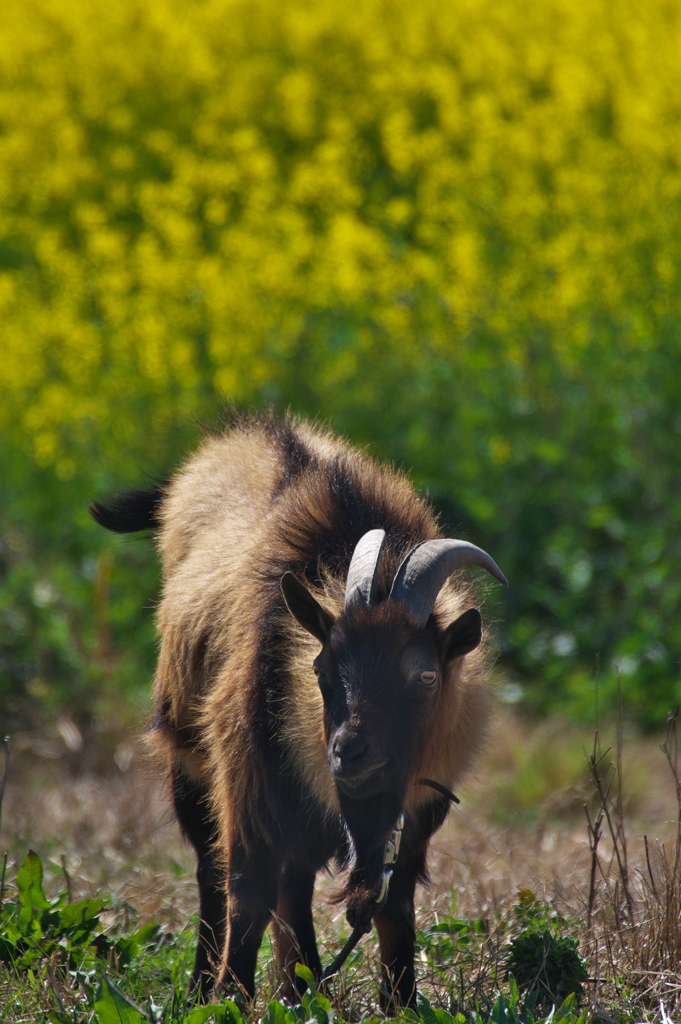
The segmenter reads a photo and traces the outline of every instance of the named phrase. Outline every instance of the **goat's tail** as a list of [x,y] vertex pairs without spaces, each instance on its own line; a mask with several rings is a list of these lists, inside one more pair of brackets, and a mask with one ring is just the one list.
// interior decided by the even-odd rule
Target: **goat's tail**
[[143,530],[153,530],[161,527],[160,508],[165,491],[165,485],[154,485],[144,489],[133,489],[120,492],[109,497],[93,501],[89,507],[89,512],[97,523],[108,530],[119,533],[130,533]]

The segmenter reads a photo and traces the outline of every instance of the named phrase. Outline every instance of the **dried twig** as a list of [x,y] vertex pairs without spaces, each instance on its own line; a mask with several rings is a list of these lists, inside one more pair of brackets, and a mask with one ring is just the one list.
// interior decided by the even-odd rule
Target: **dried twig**
[[[623,802],[621,795],[621,758],[622,738],[621,723],[622,715],[620,706],[617,741],[616,763],[610,763],[605,771],[601,772],[600,768],[610,749],[601,755],[598,749],[598,733],[596,732],[593,752],[590,758],[590,773],[601,804],[599,812],[604,814],[613,844],[613,856],[617,863],[619,878],[615,889],[623,892],[629,918],[632,923],[635,919],[634,901],[629,882]],[[610,796],[612,785],[617,776],[619,795],[613,800]]]
[[677,708],[669,714],[667,721],[667,729],[665,741],[661,748],[665,755],[675,782],[677,803],[677,829],[676,846],[674,862],[674,874],[677,878],[681,864],[681,772],[678,761],[679,757],[678,730],[679,709]]
[[595,904],[597,884],[596,881],[599,867],[598,847],[602,834],[602,830],[601,825],[602,817],[600,809],[594,822],[592,824],[589,813],[588,808],[585,804],[584,809],[587,821],[589,841],[589,846],[591,854],[591,865],[589,895],[587,910],[587,929],[591,931],[592,923],[592,918]]
[[623,793],[623,767],[622,763],[623,745],[623,725],[624,719],[620,677],[618,668],[618,692],[616,761],[617,792],[614,810],[616,816],[618,841],[617,847],[621,852],[618,862],[625,892],[631,920],[634,919],[632,898],[629,885],[629,876]]
[[4,753],[4,764],[2,776],[0,783],[0,828],[2,824],[2,804],[9,766],[10,748],[10,736],[5,736],[3,741]]
[[62,870],[65,880],[67,892],[67,902],[70,903],[72,896],[72,882],[66,866],[66,859],[63,853],[60,858]]
[[648,839],[647,835],[644,835],[644,843],[648,875],[651,889],[656,900],[660,899],[659,898],[651,865],[650,858]]
[[4,898],[4,894],[6,873],[7,859],[8,855],[6,851],[3,858],[2,874],[0,880],[0,912],[2,909]]
[[62,1014],[66,1012],[66,1008],[57,984],[55,974],[51,963],[48,961],[46,965],[51,988],[55,996],[60,1010]]

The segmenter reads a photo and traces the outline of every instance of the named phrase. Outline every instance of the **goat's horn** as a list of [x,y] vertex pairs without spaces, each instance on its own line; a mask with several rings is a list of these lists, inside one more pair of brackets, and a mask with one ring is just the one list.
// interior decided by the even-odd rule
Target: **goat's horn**
[[432,611],[437,597],[447,578],[460,568],[471,565],[484,568],[503,584],[508,586],[508,581],[494,561],[483,549],[464,541],[453,539],[423,541],[414,547],[402,561],[395,576],[389,597],[403,604],[415,617],[421,626],[425,625]]
[[360,539],[355,547],[348,572],[345,596],[345,607],[359,597],[369,609],[372,605],[375,595],[376,571],[380,555],[385,538],[385,531],[381,529],[374,529],[364,534]]

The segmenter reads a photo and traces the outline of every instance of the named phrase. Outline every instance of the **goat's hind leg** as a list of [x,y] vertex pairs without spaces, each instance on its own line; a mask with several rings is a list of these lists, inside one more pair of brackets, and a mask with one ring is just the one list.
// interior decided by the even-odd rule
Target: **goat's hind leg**
[[312,911],[312,901],[316,871],[298,867],[289,862],[284,867],[280,876],[278,899],[273,924],[274,940],[278,967],[283,984],[283,994],[287,999],[299,998],[307,987],[304,981],[295,974],[295,964],[299,962],[309,967],[318,979],[321,974],[321,965],[317,947]]
[[217,863],[214,847],[217,835],[217,825],[209,810],[207,790],[202,783],[190,777],[176,763],[172,772],[172,781],[174,805],[182,832],[195,848],[197,856],[197,876],[200,904],[200,923],[195,962],[190,983],[190,990],[198,992],[204,1002],[213,990],[215,972],[222,956],[225,939],[226,917],[226,900],[224,875]]
[[255,992],[255,976],[258,953],[265,930],[270,922],[277,903],[278,880],[281,869],[275,853],[262,844],[255,843],[246,851],[241,840],[236,839],[229,853],[229,868],[226,888],[228,915],[224,957],[216,985],[217,994],[252,1000]]

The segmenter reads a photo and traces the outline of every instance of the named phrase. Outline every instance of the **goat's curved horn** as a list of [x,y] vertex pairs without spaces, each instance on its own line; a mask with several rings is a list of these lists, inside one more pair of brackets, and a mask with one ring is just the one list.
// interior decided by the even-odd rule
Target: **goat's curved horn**
[[484,550],[468,542],[454,539],[442,539],[422,542],[414,547],[402,561],[393,581],[390,598],[403,604],[415,617],[421,626],[425,625],[432,611],[437,597],[447,578],[460,568],[471,565],[484,568],[503,584],[508,586],[508,581],[494,561]]
[[385,531],[381,529],[374,529],[364,534],[360,539],[355,547],[348,572],[345,595],[345,606],[359,598],[370,609],[375,596],[375,580],[377,567],[380,555],[385,538]]

